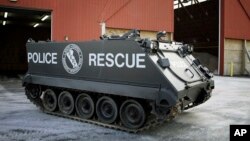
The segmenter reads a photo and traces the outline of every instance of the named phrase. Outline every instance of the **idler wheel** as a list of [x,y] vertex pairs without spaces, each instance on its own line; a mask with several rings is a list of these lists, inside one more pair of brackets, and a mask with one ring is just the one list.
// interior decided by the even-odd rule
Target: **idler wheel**
[[91,118],[93,116],[95,107],[94,108],[94,103],[91,97],[87,94],[80,94],[77,98],[75,104],[77,114],[82,118],[87,119]]
[[69,92],[65,91],[64,91],[62,92],[61,92],[59,96],[58,101],[59,110],[64,114],[69,115],[73,112],[74,108],[74,100],[72,96]]
[[42,90],[41,92],[41,87],[40,86],[32,85],[28,85],[25,90],[28,95],[33,99],[34,99],[38,98],[41,94]]
[[120,110],[120,118],[123,125],[128,128],[133,129],[137,129],[141,127],[145,122],[146,116],[144,109],[139,102],[138,102],[134,100],[127,100],[121,105]]
[[104,96],[100,98],[99,98],[96,105],[96,113],[98,117],[98,118],[101,122],[108,123],[113,123],[116,119],[118,114],[118,110],[117,105],[113,99],[109,97],[105,96]]
[[45,90],[45,91],[43,95],[42,102],[44,107],[47,111],[51,111],[49,112],[55,111],[55,110],[57,106],[57,99],[56,95],[54,91],[50,89],[49,89]]

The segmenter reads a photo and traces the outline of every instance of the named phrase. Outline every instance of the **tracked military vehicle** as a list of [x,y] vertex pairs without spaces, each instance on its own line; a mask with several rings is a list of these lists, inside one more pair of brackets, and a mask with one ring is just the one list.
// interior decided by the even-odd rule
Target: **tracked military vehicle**
[[193,48],[189,45],[176,42],[172,42],[161,39],[167,34],[164,32],[158,32],[156,40],[144,39],[140,38],[140,32],[135,29],[121,36],[102,36],[100,40],[96,41],[78,42],[36,42],[29,40],[27,44],[27,49],[28,71],[23,80],[23,85],[25,88],[27,97],[43,111],[46,113],[112,128],[132,132],[137,132],[159,124],[176,116],[176,114],[184,110],[198,105],[209,99],[214,85],[213,76],[206,67],[202,66],[200,62],[191,55]]

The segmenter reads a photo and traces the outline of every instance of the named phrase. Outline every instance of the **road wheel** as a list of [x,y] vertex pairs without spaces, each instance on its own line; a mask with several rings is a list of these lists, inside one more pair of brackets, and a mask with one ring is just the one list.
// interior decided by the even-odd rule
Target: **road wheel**
[[96,111],[98,118],[101,122],[108,123],[113,123],[116,119],[118,114],[118,110],[117,105],[113,99],[109,97],[105,96],[104,96],[100,98],[99,98],[96,105]]
[[48,89],[44,91],[42,101],[43,105],[46,110],[52,112],[53,110],[54,112],[57,106],[57,99],[56,95],[54,91],[50,89]]
[[64,114],[69,115],[73,112],[74,108],[74,100],[72,96],[69,92],[65,91],[64,91],[62,92],[61,92],[59,96],[58,101],[59,110]]
[[82,118],[87,119],[91,118],[93,116],[94,112],[94,103],[91,97],[87,94],[80,94],[77,98],[75,104],[77,114]]
[[138,102],[134,100],[127,100],[121,105],[120,110],[120,118],[123,125],[128,128],[133,129],[137,129],[141,127],[145,122],[146,116],[144,109],[139,102]]

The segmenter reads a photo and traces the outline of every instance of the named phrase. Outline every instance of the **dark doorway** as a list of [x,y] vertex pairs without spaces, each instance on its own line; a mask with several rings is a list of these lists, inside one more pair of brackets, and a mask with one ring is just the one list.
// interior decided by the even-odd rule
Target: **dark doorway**
[[31,38],[36,41],[43,40],[47,40],[51,38],[51,12],[49,11],[30,10],[24,9],[18,9],[6,7],[0,7],[0,75],[9,75],[24,74],[27,70],[27,65],[26,46],[25,46],[28,39]]
[[[216,73],[218,72],[218,63],[219,31],[219,0],[174,0],[175,4],[179,5],[175,5],[174,16],[175,16],[174,31],[174,38],[176,41],[180,41],[188,44],[192,44],[194,47],[194,55],[213,72]],[[188,6],[187,3],[191,3]]]

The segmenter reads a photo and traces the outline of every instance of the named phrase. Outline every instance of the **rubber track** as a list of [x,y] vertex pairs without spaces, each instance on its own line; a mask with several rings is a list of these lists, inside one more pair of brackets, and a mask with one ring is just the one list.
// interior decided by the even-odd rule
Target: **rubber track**
[[123,131],[131,133],[136,133],[141,132],[148,129],[159,126],[164,123],[171,120],[177,116],[180,112],[177,107],[181,104],[177,104],[174,108],[171,109],[169,114],[162,120],[155,119],[155,118],[148,121],[144,124],[144,126],[138,129],[130,129],[122,126],[118,124],[108,124],[97,121],[99,120],[90,119],[92,120],[87,119],[83,119],[73,115],[65,115],[61,113],[57,112],[50,112],[45,110],[42,104],[42,101],[39,96],[39,98],[33,99],[30,95],[25,92],[26,95],[29,100],[35,105],[43,112],[47,114],[65,118],[79,121],[81,122],[93,124],[112,129]]
[[136,129],[132,129],[126,128],[122,126],[121,126],[118,124],[107,124],[94,120],[83,119],[76,116],[69,115],[65,115],[58,112],[53,112],[43,111],[46,113],[51,115],[55,115],[56,116],[65,118],[75,120],[86,123],[88,123],[101,126],[107,128],[123,131],[131,133],[136,133],[141,132],[148,129],[159,126],[160,125],[166,121],[170,121],[168,120],[173,119],[169,117],[164,120],[160,121],[154,120],[152,120],[146,123],[142,128]]

